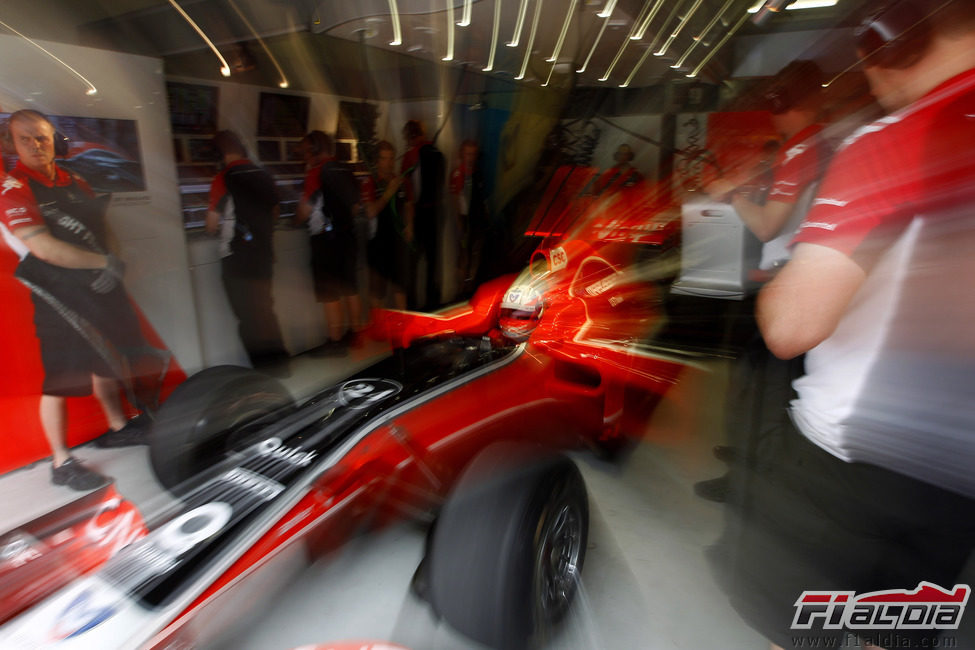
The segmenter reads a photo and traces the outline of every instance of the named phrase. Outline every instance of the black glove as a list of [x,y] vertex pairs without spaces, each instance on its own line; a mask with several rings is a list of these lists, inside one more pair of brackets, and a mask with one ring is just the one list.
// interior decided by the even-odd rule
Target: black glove
[[124,263],[112,254],[108,254],[106,266],[100,269],[95,269],[96,273],[94,280],[91,282],[90,287],[95,293],[102,294],[107,294],[118,286],[121,282],[125,267]]

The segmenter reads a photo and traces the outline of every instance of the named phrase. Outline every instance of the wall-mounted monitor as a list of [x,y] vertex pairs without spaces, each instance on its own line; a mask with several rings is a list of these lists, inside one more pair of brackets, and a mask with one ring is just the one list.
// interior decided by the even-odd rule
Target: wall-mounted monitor
[[218,87],[176,82],[167,82],[167,93],[172,130],[174,134],[214,134],[217,129],[217,117]]
[[310,99],[303,96],[261,92],[259,103],[258,130],[258,137],[303,137],[306,133],[309,115]]
[[281,161],[281,151],[280,142],[277,140],[260,140],[257,142],[258,156],[259,160],[269,162],[276,162]]

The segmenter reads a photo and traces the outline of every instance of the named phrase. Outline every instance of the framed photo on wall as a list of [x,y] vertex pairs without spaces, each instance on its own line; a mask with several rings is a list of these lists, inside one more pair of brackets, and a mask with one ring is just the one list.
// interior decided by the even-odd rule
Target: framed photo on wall
[[217,121],[218,87],[177,82],[167,82],[167,93],[172,130],[174,134],[188,134],[192,135],[213,134],[217,132]]
[[283,137],[300,138],[305,135],[309,118],[310,98],[301,96],[261,92],[259,103],[258,130],[258,137]]

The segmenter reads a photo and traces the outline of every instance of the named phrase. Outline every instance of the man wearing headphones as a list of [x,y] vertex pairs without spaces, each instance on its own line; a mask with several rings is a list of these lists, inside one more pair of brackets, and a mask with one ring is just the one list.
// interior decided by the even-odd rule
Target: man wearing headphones
[[[741,529],[730,527],[713,555],[738,612],[777,646],[810,645],[810,635],[845,643],[847,631],[818,617],[802,622],[805,590],[836,590],[860,594],[877,591],[912,592],[925,580],[949,592],[975,546],[975,439],[975,372],[970,281],[975,273],[975,98],[975,4],[970,0],[902,0],[873,5],[857,31],[858,56],[874,95],[890,114],[850,135],[836,154],[810,211],[794,240],[792,258],[758,296],[757,320],[769,349],[784,360],[806,353],[805,374],[795,382],[790,412],[793,425],[770,472],[753,474],[745,485]],[[938,625],[857,626],[854,634],[880,647],[935,647]]]
[[206,223],[207,233],[220,236],[220,252],[222,259],[222,279],[226,295],[238,323],[239,336],[253,366],[268,372],[286,373],[283,363],[288,359],[277,318],[274,312],[271,282],[273,266],[273,233],[278,214],[278,197],[273,178],[249,160],[243,143],[233,131],[217,132],[212,142],[222,160],[223,168],[212,181]]
[[140,420],[128,421],[120,404],[118,374],[109,355],[100,352],[106,346],[134,349],[145,345],[122,283],[123,263],[108,251],[104,221],[105,202],[98,200],[84,180],[56,164],[55,159],[63,139],[48,119],[36,110],[19,110],[10,116],[4,136],[5,148],[14,150],[20,161],[4,180],[0,197],[0,234],[21,259],[15,274],[30,290],[35,309],[34,320],[45,373],[40,404],[40,422],[52,451],[52,483],[83,491],[107,485],[108,479],[82,464],[67,451],[67,397],[96,394],[111,430],[95,442],[100,447],[114,447],[145,443]]

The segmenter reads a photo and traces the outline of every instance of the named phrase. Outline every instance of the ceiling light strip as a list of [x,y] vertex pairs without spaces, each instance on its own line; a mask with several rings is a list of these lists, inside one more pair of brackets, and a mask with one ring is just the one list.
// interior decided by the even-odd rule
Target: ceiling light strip
[[[784,8],[787,10],[798,10],[818,8],[827,8],[835,6],[839,0],[796,0]],[[748,13],[754,14],[758,12],[764,4],[764,0],[760,0],[748,9]]]
[[616,55],[602,77],[599,78],[599,81],[607,81],[633,36],[638,25],[650,5],[651,0],[647,0],[637,19],[636,19],[631,27],[629,34],[624,39]]
[[524,79],[529,59],[531,55],[536,35],[539,18],[543,2],[543,0],[537,0],[535,10],[532,26],[528,43],[522,65],[519,75],[514,79],[519,80]]
[[636,74],[647,58],[650,53],[652,48],[647,48],[642,56],[632,70],[630,74],[626,80],[621,84],[618,86],[622,88],[628,87],[631,82]]
[[518,47],[520,40],[520,36],[523,26],[526,13],[528,0],[521,0],[516,24],[512,38],[506,45],[509,47]]
[[606,4],[603,9],[598,14],[597,12],[597,17],[604,18],[609,18],[614,10],[618,0],[607,0]]
[[666,27],[671,23],[677,14],[682,2],[677,2],[672,9],[670,13],[654,36],[654,37],[650,44],[648,49],[652,51],[654,50],[662,36]]
[[452,61],[454,57],[454,7],[453,0],[446,0],[447,8],[447,21],[448,25],[447,34],[447,54],[441,59],[444,61]]
[[495,0],[494,11],[493,31],[488,63],[486,67],[482,69],[485,72],[494,70],[493,69],[499,32],[501,10],[502,0]]
[[636,32],[632,33],[630,37],[633,40],[641,40],[644,36],[649,26],[663,5],[664,0],[657,0],[653,8],[646,16],[640,25]]
[[20,37],[47,55],[65,68],[80,79],[89,88],[85,91],[87,95],[95,95],[98,89],[85,77],[72,67],[48,50],[39,44],[4,22],[0,20],[0,24],[4,27]]
[[472,0],[465,0],[465,2],[461,21],[457,22],[457,26],[466,27],[470,25],[471,21]]
[[202,30],[182,8],[175,0],[167,0],[197,33],[204,41],[221,63],[220,73],[225,77],[230,77],[230,68],[226,61],[211,41]]
[[393,41],[389,42],[389,46],[397,46],[402,45],[402,33],[397,0],[388,0],[390,10],[393,33]]
[[271,52],[262,38],[257,33],[253,26],[247,18],[241,11],[233,0],[228,0],[228,2],[254,36],[265,52],[278,72],[280,79],[278,86],[283,89],[289,87],[289,83],[287,78],[277,60]]
[[690,46],[675,63],[670,67],[676,69],[682,67],[687,58],[693,51],[703,40],[710,31],[735,0],[727,0],[722,7],[712,18],[703,30],[697,35],[693,37],[693,42]]
[[725,35],[719,42],[698,65],[692,72],[686,75],[689,78],[695,78],[710,60],[727,42],[741,27],[749,17],[747,10],[738,21]]
[[610,20],[604,20],[600,29],[600,30],[582,67],[577,70],[577,73],[584,73],[589,63]]
[[693,16],[704,0],[696,0],[686,15],[685,14],[676,28],[658,51],[654,52],[654,56],[663,56]]
[[546,61],[552,63],[556,62],[563,46],[568,29],[575,11],[578,0],[571,0],[571,2],[558,39],[552,54]]

